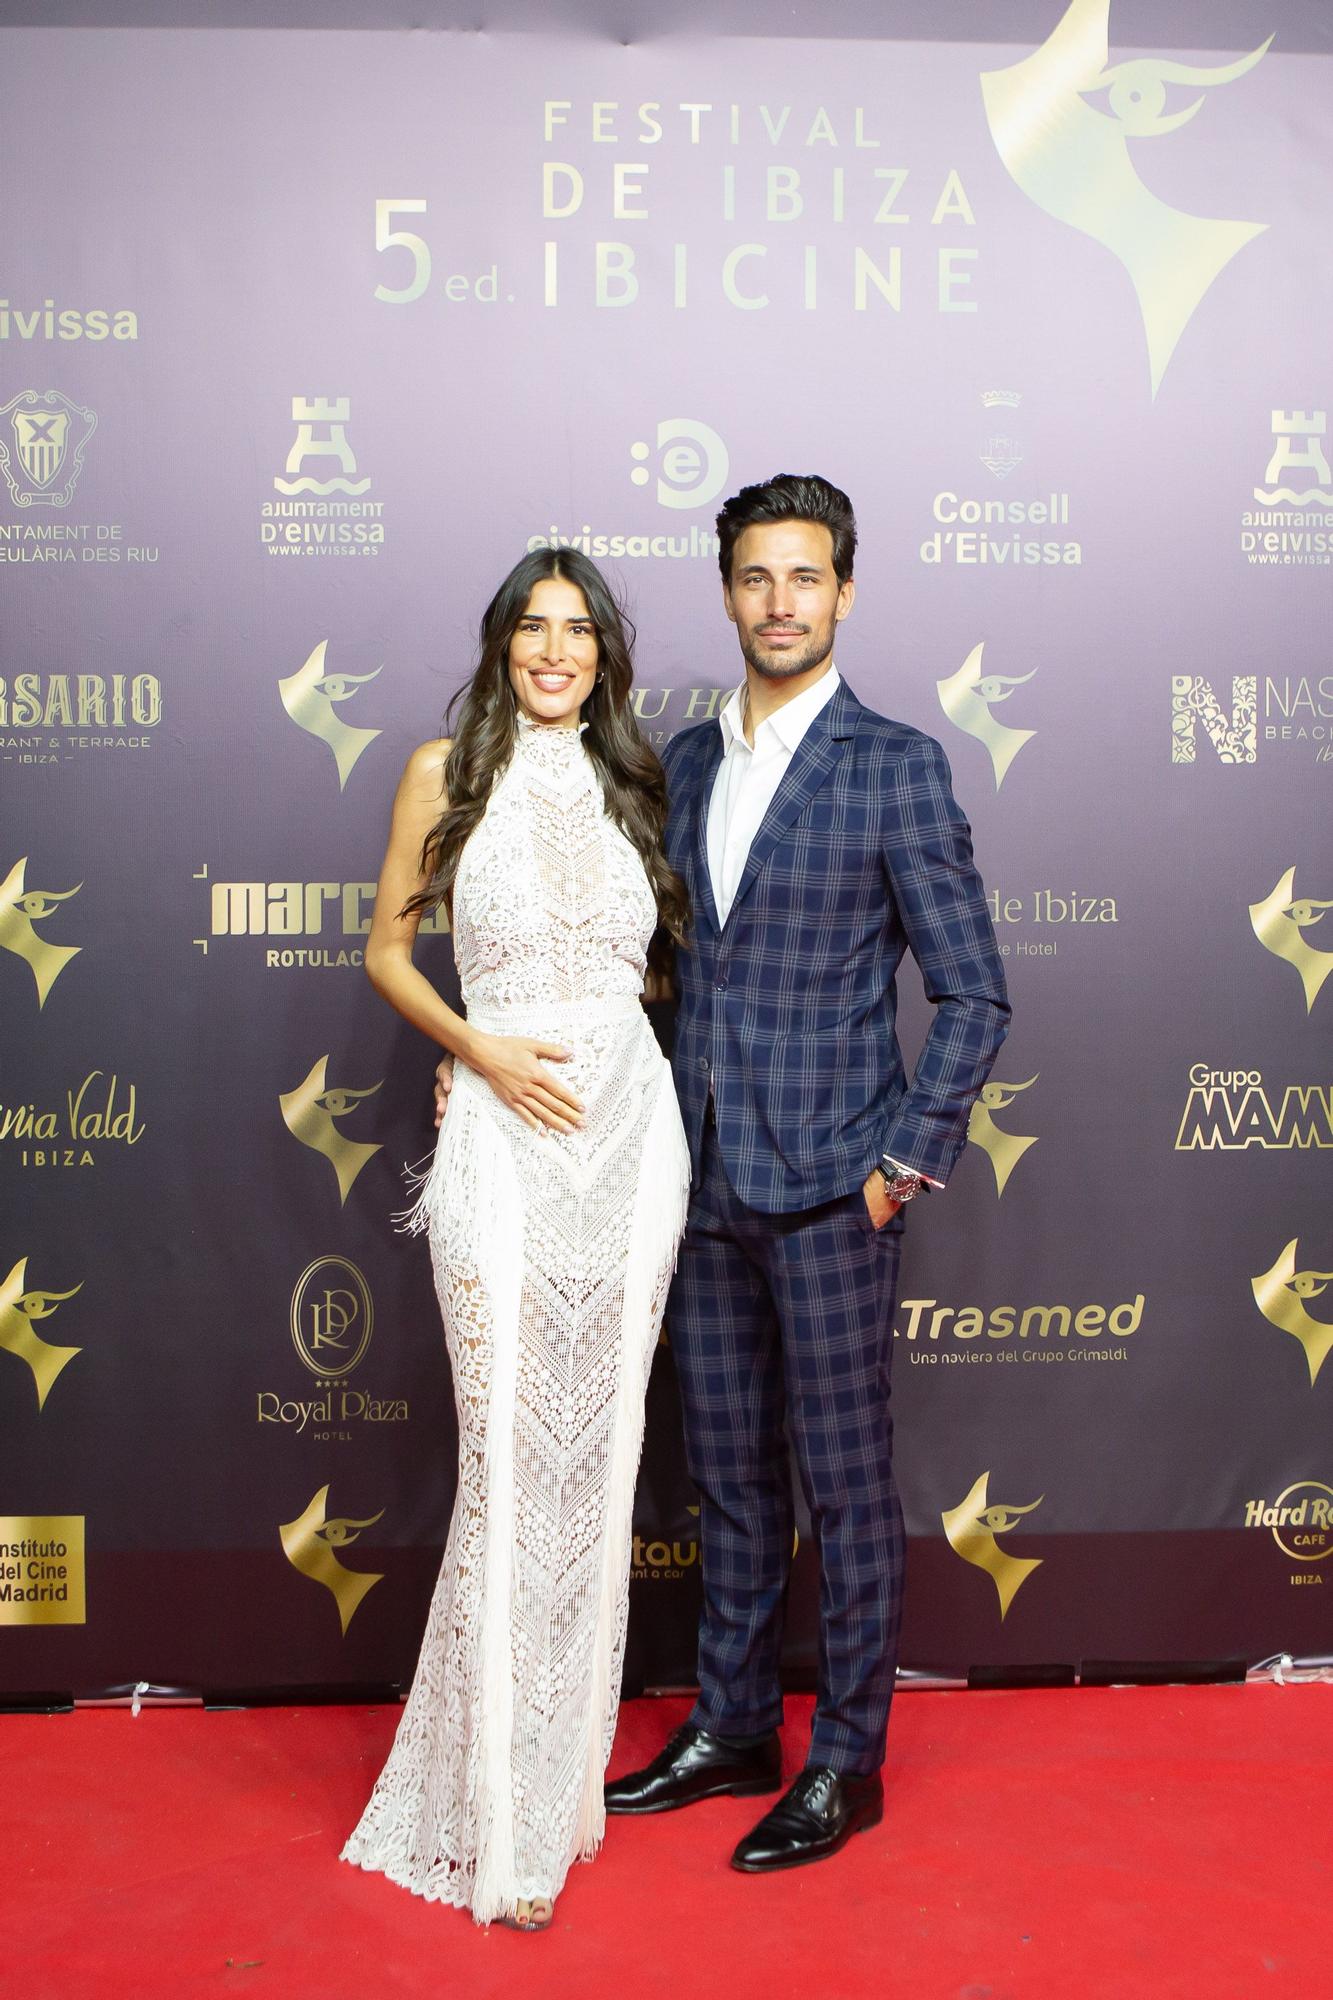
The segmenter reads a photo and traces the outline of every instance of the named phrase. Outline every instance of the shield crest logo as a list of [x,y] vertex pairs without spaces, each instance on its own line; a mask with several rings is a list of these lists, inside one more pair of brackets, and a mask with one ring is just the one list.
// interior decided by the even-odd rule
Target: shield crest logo
[[1022,463],[1022,451],[1014,439],[1003,436],[992,436],[986,440],[985,448],[980,455],[981,461],[997,478],[1005,478]]
[[36,504],[68,506],[82,467],[83,451],[97,424],[95,413],[72,402],[60,392],[24,390],[0,409],[0,464],[15,504],[24,509]]
[[66,411],[15,411],[12,421],[22,467],[35,485],[44,489],[50,485],[64,460],[68,437],[69,419]]

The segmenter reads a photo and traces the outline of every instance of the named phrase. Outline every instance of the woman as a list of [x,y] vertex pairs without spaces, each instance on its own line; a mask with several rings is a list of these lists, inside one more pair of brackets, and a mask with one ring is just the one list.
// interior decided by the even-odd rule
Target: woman
[[[543,550],[524,557],[499,588],[483,618],[480,662],[464,694],[456,739],[425,744],[410,757],[399,788],[365,961],[372,982],[398,1011],[457,1058],[449,1112],[411,1224],[428,1232],[456,1391],[460,1475],[449,1537],[411,1694],[388,1762],[343,1857],[427,1896],[527,1929],[546,1928],[571,1861],[593,1855],[604,1832],[602,1781],[614,1729],[625,1634],[632,1508],[648,1373],[684,1217],[689,1162],[670,1075],[641,1007],[648,948],[656,933],[682,940],[688,915],[684,886],[662,857],[665,781],[632,716],[630,644],[604,578],[581,552]],[[411,959],[420,912],[441,902],[450,910],[466,1020],[447,1007]]]

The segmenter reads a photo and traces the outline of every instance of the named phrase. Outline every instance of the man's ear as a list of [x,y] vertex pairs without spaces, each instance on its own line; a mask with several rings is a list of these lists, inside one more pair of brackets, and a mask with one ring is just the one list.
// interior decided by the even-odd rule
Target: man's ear
[[728,619],[734,624],[737,622],[729,582],[723,582],[722,587],[724,606]]
[[847,616],[852,608],[855,597],[855,583],[853,578],[849,577],[840,587],[835,613],[835,621],[840,622]]

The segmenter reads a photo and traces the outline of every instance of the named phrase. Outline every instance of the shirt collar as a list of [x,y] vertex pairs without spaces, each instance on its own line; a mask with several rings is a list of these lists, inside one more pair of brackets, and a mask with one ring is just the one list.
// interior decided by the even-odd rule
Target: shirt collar
[[[805,691],[770,715],[755,733],[757,738],[766,729],[771,730],[789,754],[795,751],[814,719],[832,698],[841,679],[835,664],[831,662],[827,671]],[[746,685],[743,681],[733,692],[720,713],[724,757],[738,740],[748,750],[744,734]]]

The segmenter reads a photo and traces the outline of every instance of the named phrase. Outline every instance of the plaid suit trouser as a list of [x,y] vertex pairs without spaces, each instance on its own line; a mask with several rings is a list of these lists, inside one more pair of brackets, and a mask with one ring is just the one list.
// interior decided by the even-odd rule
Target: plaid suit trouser
[[691,1720],[724,1737],[758,1734],[783,1720],[778,1664],[794,1527],[787,1440],[791,1443],[815,1535],[820,1571],[818,1690],[808,1762],[844,1772],[869,1773],[881,1766],[897,1657],[905,1550],[902,1516],[892,1469],[892,1424],[889,1405],[892,1325],[902,1228],[900,1216],[876,1234],[860,1190],[807,1210],[766,1215],[743,1205],[727,1181],[711,1116],[706,1122],[701,1177],[692,1201],[668,1313],[682,1397],[689,1471],[700,1492],[704,1605],[699,1644],[700,1695]]

